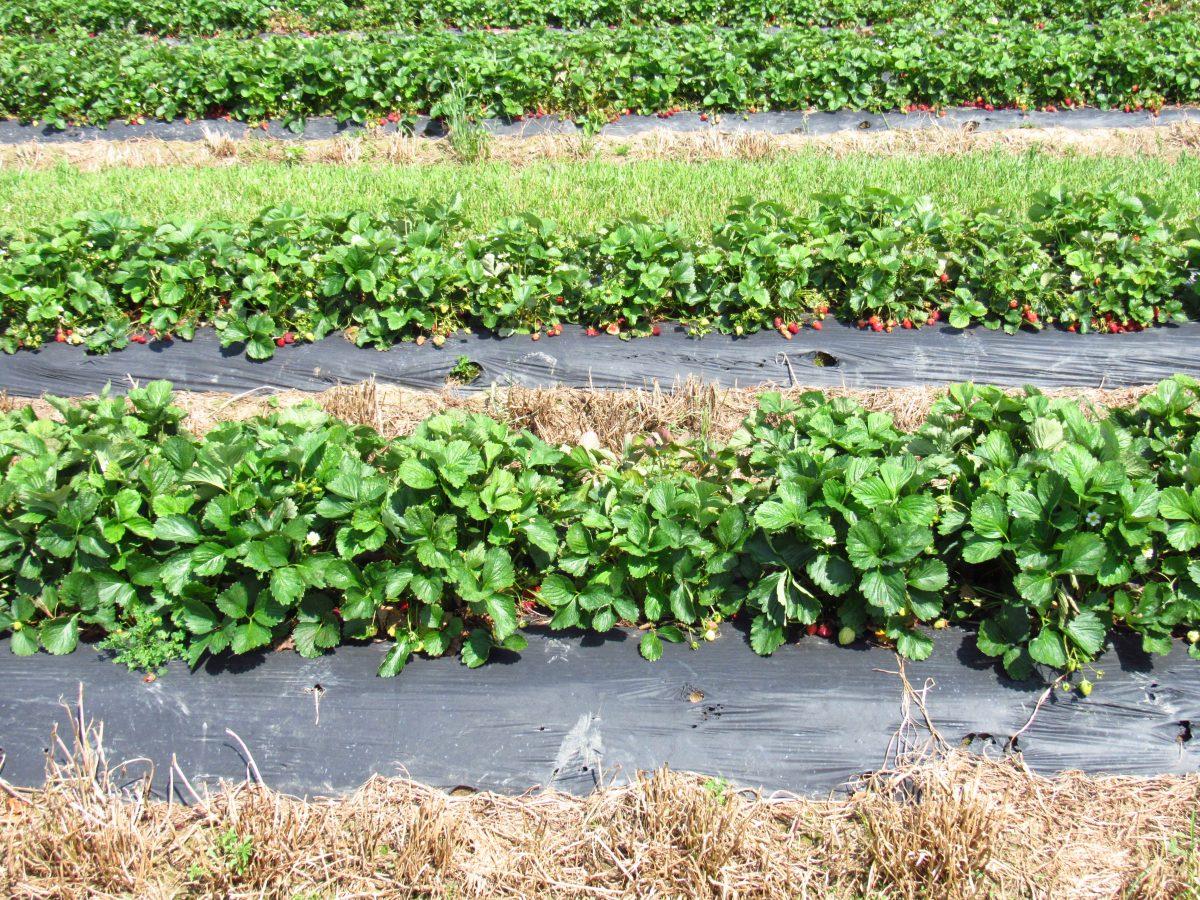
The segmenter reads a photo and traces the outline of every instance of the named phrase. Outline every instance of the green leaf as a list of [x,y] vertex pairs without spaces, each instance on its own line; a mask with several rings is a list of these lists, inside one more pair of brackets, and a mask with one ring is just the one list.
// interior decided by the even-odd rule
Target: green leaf
[[157,539],[184,544],[195,543],[201,539],[201,532],[194,520],[189,517],[180,515],[172,515],[159,518],[154,524],[154,535]]
[[1001,541],[980,539],[976,537],[968,536],[964,542],[962,550],[962,560],[970,564],[977,564],[995,559],[1002,552],[1004,545]]
[[592,629],[599,633],[605,633],[611,630],[615,627],[617,620],[615,611],[610,607],[606,607],[596,612],[593,617],[591,625]]
[[133,586],[116,574],[108,571],[98,571],[93,576],[97,589],[98,598],[103,605],[111,604],[124,608],[136,598],[136,592]]
[[501,548],[490,548],[486,554],[480,580],[480,589],[486,592],[498,593],[512,586],[515,581],[514,567],[508,552]]
[[1038,662],[1056,669],[1066,668],[1067,660],[1061,633],[1052,627],[1044,626],[1035,638],[1029,642],[1028,649],[1031,657]]
[[730,549],[735,549],[739,547],[742,540],[746,533],[746,523],[744,515],[739,506],[730,504],[723,509],[717,521],[717,537],[723,547]]
[[1007,536],[1009,521],[1008,511],[1003,500],[995,494],[988,493],[980,496],[972,503],[970,519],[971,525],[976,534],[983,538],[991,540],[1004,540]]
[[1051,598],[1056,579],[1048,573],[1040,571],[1018,573],[1014,580],[1014,584],[1020,596],[1035,605],[1041,605],[1047,603]]
[[502,640],[516,631],[518,623],[515,604],[511,597],[496,594],[487,597],[484,602],[493,623],[493,634],[497,640]]
[[929,636],[915,629],[900,629],[895,638],[897,651],[905,658],[918,661],[926,659],[931,655],[933,648],[933,641]]
[[754,618],[751,625],[750,642],[753,649],[759,655],[768,656],[774,653],[785,641],[784,628],[773,625],[763,616],[759,615]]
[[485,629],[474,629],[461,647],[461,660],[470,668],[476,668],[483,665],[489,657],[493,644],[491,637]]
[[767,501],[760,504],[755,511],[754,518],[757,525],[768,532],[776,532],[785,530],[795,524],[794,510],[791,506],[775,501]]
[[410,457],[401,464],[398,471],[399,478],[409,487],[418,490],[432,489],[438,482],[434,472],[414,457]]
[[903,609],[907,595],[907,589],[903,572],[898,570],[882,570],[876,569],[868,572],[863,576],[860,587],[863,595],[871,604],[891,614],[899,613]]
[[31,627],[25,627],[18,631],[11,632],[10,647],[13,654],[19,656],[28,656],[36,654],[39,649],[39,638],[37,630]]
[[1175,522],[1167,529],[1167,540],[1175,549],[1186,552],[1195,549],[1200,543],[1200,525],[1193,522]]
[[297,652],[305,658],[315,658],[320,656],[322,652],[338,645],[342,639],[341,629],[337,623],[330,618],[323,618],[315,620],[298,622],[293,631],[293,639]]
[[216,597],[217,608],[233,619],[247,618],[249,607],[249,597],[246,589],[241,583],[232,585]]
[[1176,487],[1169,487],[1162,491],[1159,499],[1158,510],[1159,514],[1168,520],[1191,520],[1197,517],[1196,501],[1184,489]]
[[558,532],[550,522],[541,516],[535,516],[522,526],[522,530],[533,545],[547,553],[553,558],[559,550],[559,543]]
[[1085,652],[1090,657],[1094,657],[1101,649],[1105,641],[1107,630],[1102,620],[1093,612],[1085,610],[1069,621],[1065,628],[1065,632],[1075,645]]
[[572,601],[576,595],[573,585],[569,579],[564,576],[554,574],[546,577],[541,584],[538,594],[541,600],[554,607],[560,607]]
[[1106,557],[1106,547],[1102,538],[1093,533],[1077,533],[1070,538],[1062,548],[1058,569],[1061,574],[1076,574],[1095,575]]
[[378,676],[383,677],[394,677],[404,668],[412,654],[411,648],[407,640],[397,640],[388,651],[378,670]]
[[43,623],[39,630],[40,641],[47,651],[54,655],[62,655],[72,652],[78,644],[79,632],[77,616],[71,615],[49,620]]
[[275,600],[285,606],[292,606],[305,594],[307,586],[298,568],[289,566],[275,569],[271,572],[270,581],[270,591]]
[[1030,427],[1029,431],[1031,442],[1036,449],[1050,451],[1062,444],[1064,439],[1064,431],[1061,423],[1054,419],[1038,418]]
[[654,629],[650,629],[644,634],[639,644],[639,651],[644,658],[651,661],[656,661],[661,658],[663,651],[663,643]]
[[627,536],[630,543],[636,547],[643,548],[648,544],[651,528],[649,519],[644,510],[638,509],[632,513],[627,529]]
[[177,602],[173,612],[173,618],[191,633],[200,635],[209,633],[218,627],[221,620],[217,612],[201,600],[194,598],[181,598]]
[[908,583],[912,588],[923,591],[936,592],[945,588],[949,580],[947,567],[940,560],[926,559],[915,564],[908,572]]
[[271,631],[266,627],[253,620],[248,620],[237,627],[234,631],[231,647],[234,654],[242,654],[266,645],[271,641]]
[[853,586],[854,576],[854,569],[846,560],[838,556],[827,554],[819,554],[807,564],[806,570],[813,583],[834,597],[841,596]]

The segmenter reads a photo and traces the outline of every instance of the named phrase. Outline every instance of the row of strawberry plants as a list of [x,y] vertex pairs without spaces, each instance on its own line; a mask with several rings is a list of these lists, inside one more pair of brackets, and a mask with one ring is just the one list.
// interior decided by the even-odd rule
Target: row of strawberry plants
[[456,649],[468,665],[480,665],[494,647],[523,648],[522,624],[538,617],[555,629],[642,626],[642,654],[657,659],[663,642],[714,637],[721,619],[741,619],[756,652],[770,654],[803,628],[847,644],[867,636],[918,660],[932,651],[930,631],[953,623],[978,624],[978,648],[1021,677],[1037,663],[1072,672],[1088,665],[1118,630],[1138,633],[1147,652],[1166,653],[1180,636],[1200,655],[1200,382],[1178,378],[1160,384],[1137,408],[1085,413],[1078,402],[966,385],[954,386],[913,434],[900,432],[889,416],[813,392],[791,402],[769,393],[726,446],[634,438],[619,454],[583,445],[556,448],[483,415],[438,415],[390,443],[366,426],[351,427],[308,405],[217,427],[201,439],[187,433],[166,382],[75,404],[52,399],[61,420],[37,419],[30,408],[0,416],[0,591],[0,625],[17,653],[69,653],[83,636],[100,636],[126,660],[153,667],[178,654],[197,664],[207,653],[244,653],[286,642],[311,657],[348,640],[392,638],[380,674],[395,675],[416,652],[436,656]]
[[0,8],[0,34],[35,35],[79,29],[94,33],[113,31],[167,35],[246,33],[284,30],[314,33],[353,30],[403,29],[448,26],[471,28],[512,28],[532,26],[584,27],[600,25],[705,23],[732,26],[751,24],[810,25],[868,24],[899,19],[985,19],[989,17],[1036,20],[1063,18],[1100,22],[1116,16],[1137,15],[1148,17],[1179,9],[1193,9],[1193,0],[1175,0],[1150,6],[1140,0],[1095,0],[1070,4],[1057,0],[838,0],[649,0],[635,4],[618,0],[552,0],[545,2],[498,0],[367,0],[351,3],[335,0],[293,0],[285,4],[260,0],[12,0]]
[[879,332],[941,322],[964,327],[1129,331],[1198,317],[1196,274],[1200,266],[1200,230],[1144,197],[1109,191],[1055,191],[1035,196],[1024,216],[939,212],[929,200],[869,191],[819,198],[811,212],[799,213],[770,202],[740,202],[704,240],[691,239],[671,224],[626,220],[588,234],[570,234],[531,214],[504,221],[480,236],[466,232],[454,207],[398,203],[384,213],[310,215],[287,207],[268,209],[246,224],[140,224],[114,214],[89,213],[21,235],[0,233],[0,347],[8,353],[58,340],[105,352],[135,341],[190,339],[198,326],[214,325],[223,345],[243,344],[250,358],[270,358],[279,347],[343,331],[359,345],[385,348],[405,339],[440,343],[453,331],[477,325],[503,333],[556,334],[566,322],[625,336],[656,335],[661,321],[680,321],[696,336],[712,331],[742,334],[773,327],[789,338],[802,327],[819,328],[828,313]]
[[354,123],[424,111],[437,116],[468,97],[470,114],[511,117],[549,111],[598,123],[626,109],[649,114],[693,107],[710,111],[837,109],[894,110],[973,103],[985,106],[1051,107],[1058,104],[1137,108],[1200,101],[1200,19],[1179,12],[1147,21],[1118,17],[1097,28],[1070,22],[978,21],[948,27],[933,40],[928,29],[895,22],[868,30],[725,30],[710,26],[598,28],[562,33],[533,29],[507,33],[416,33],[411,35],[200,39],[181,44],[123,36],[43,41],[11,37],[0,39],[0,115],[57,125],[143,117],[195,119],[225,114],[248,122],[277,117],[297,129],[309,115],[328,115]]

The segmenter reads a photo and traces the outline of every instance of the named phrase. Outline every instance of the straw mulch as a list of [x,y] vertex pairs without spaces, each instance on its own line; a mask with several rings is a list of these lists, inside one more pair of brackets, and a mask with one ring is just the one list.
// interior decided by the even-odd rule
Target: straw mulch
[[[575,444],[587,431],[595,434],[601,446],[616,450],[636,435],[655,433],[669,440],[700,438],[719,443],[727,440],[756,405],[766,387],[725,389],[699,380],[684,381],[667,390],[659,386],[636,390],[504,387],[469,394],[449,387],[439,392],[419,391],[366,381],[313,394],[297,391],[255,391],[237,395],[179,392],[174,401],[188,413],[187,428],[200,435],[222,422],[242,420],[304,402],[312,402],[344,421],[372,426],[387,437],[409,434],[425,417],[451,410],[486,413],[555,444]],[[923,387],[880,389],[813,388],[793,387],[779,390],[786,396],[797,398],[808,390],[820,390],[828,397],[849,397],[871,410],[891,414],[899,428],[910,431],[921,424],[933,403],[946,392],[941,388]],[[1153,387],[1115,389],[1059,389],[1045,392],[1053,396],[1077,399],[1088,411],[1133,405]],[[45,401],[0,396],[0,412],[29,404],[42,416],[55,414]]]
[[908,750],[844,794],[823,799],[740,791],[717,779],[662,769],[581,798],[555,792],[532,792],[516,797],[485,793],[452,795],[400,778],[374,778],[350,797],[299,800],[251,783],[198,793],[174,764],[171,783],[191,804],[150,799],[147,785],[127,777],[147,760],[116,764],[103,754],[103,727],[86,721],[81,702],[71,713],[73,735],[52,738],[56,751],[44,790],[17,790],[0,780],[0,889],[12,897],[556,897],[568,898],[653,897],[790,898],[796,897],[979,898],[989,897],[1138,898],[1196,897],[1200,884],[1200,838],[1196,831],[1200,775],[1090,777],[1074,771],[1046,779],[1028,771],[1019,756],[989,760],[928,740],[921,751]]
[[459,160],[452,142],[392,134],[368,134],[302,143],[261,138],[236,139],[210,132],[205,140],[189,142],[142,138],[51,144],[33,142],[0,147],[0,169],[44,169],[66,164],[87,171],[133,167],[226,166],[244,163],[409,165],[476,161],[480,158],[517,166],[546,162],[598,160],[614,163],[651,160],[698,162],[714,160],[764,161],[803,152],[825,153],[837,157],[865,153],[887,156],[926,155],[957,155],[980,152],[1025,153],[1032,151],[1065,156],[1152,156],[1170,159],[1200,151],[1200,121],[1186,121],[1153,128],[1017,128],[983,132],[969,126],[949,125],[923,130],[865,130],[818,134],[781,134],[722,132],[675,133],[659,130],[626,137],[590,137],[578,135],[544,135],[532,137],[490,137],[482,147],[482,157]]

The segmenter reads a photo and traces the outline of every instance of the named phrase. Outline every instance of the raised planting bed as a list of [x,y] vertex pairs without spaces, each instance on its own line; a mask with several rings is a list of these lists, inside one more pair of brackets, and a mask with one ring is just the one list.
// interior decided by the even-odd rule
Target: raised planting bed
[[[420,661],[395,682],[372,677],[385,653],[384,645],[348,646],[314,661],[271,652],[211,660],[192,672],[177,664],[148,684],[88,646],[68,657],[14,657],[0,639],[0,716],[7,780],[18,785],[41,786],[52,726],[65,732],[81,686],[85,716],[102,722],[108,761],[142,760],[116,772],[115,784],[127,784],[153,769],[155,792],[188,803],[195,801],[171,767],[172,758],[195,789],[249,777],[247,749],[267,786],[299,796],[351,792],[372,774],[404,775],[432,785],[518,793],[539,786],[580,794],[661,766],[706,772],[744,786],[822,795],[885,763],[892,738],[906,717],[895,655],[863,644],[844,649],[812,636],[763,660],[748,650],[743,632],[723,626],[720,638],[695,651],[674,645],[654,664],[639,658],[637,634],[618,629],[602,638],[534,632],[521,654],[506,652],[476,671],[447,659]],[[1200,665],[1181,650],[1152,661],[1126,639],[1096,662],[1105,673],[1090,697],[1004,677],[975,650],[973,636],[953,628],[941,635],[929,660],[904,666],[910,683],[919,690],[933,680],[925,696],[928,712],[947,744],[998,757],[1017,750],[1031,770],[1048,774],[1067,769],[1142,775],[1195,772],[1200,763],[1200,743],[1191,732],[1200,718]]]
[[404,342],[382,352],[357,348],[340,334],[279,349],[269,360],[250,360],[240,342],[224,347],[213,329],[198,329],[192,341],[152,341],[105,355],[88,354],[82,347],[52,343],[34,353],[0,355],[0,389],[15,397],[37,397],[47,392],[71,396],[97,393],[107,387],[119,393],[149,381],[167,378],[180,390],[233,393],[293,390],[315,392],[368,380],[419,390],[489,391],[493,386],[566,387],[609,389],[661,387],[668,390],[692,378],[727,387],[794,386],[869,389],[940,386],[966,381],[1017,387],[1028,384],[1046,388],[1116,388],[1149,385],[1178,373],[1200,378],[1200,323],[1153,329],[1134,334],[1004,333],[976,327],[961,332],[943,325],[882,335],[831,321],[820,332],[804,329],[789,343],[769,331],[746,336],[713,335],[697,340],[679,326],[664,322],[657,338],[626,340],[605,334],[590,337],[581,326],[565,326],[561,334],[532,343],[528,337],[500,338],[486,331],[451,334],[441,348]]
[[741,336],[770,328],[789,340],[804,330],[823,331],[829,315],[877,334],[944,324],[960,329],[977,323],[1009,332],[1053,327],[1068,332],[1124,333],[1190,321],[1200,312],[1196,280],[1200,262],[1200,230],[1146,196],[1058,189],[1036,194],[1023,214],[941,212],[928,198],[905,198],[877,190],[820,198],[814,210],[800,213],[775,203],[742,201],[700,241],[687,236],[676,224],[630,219],[573,235],[532,214],[506,219],[481,236],[465,231],[454,206],[397,202],[388,211],[313,215],[286,206],[266,209],[247,223],[140,223],[114,213],[83,213],[54,225],[0,235],[0,348],[10,353],[57,341],[103,352],[134,344],[192,337],[198,327],[214,324],[221,341],[257,360],[341,330],[357,345],[385,348],[407,338],[439,345],[465,326],[551,339],[570,323],[585,325],[591,335],[662,337],[664,320],[681,320],[696,337],[715,331]]
[[803,28],[768,31],[707,26],[597,28],[566,33],[532,29],[515,32],[423,33],[387,36],[219,38],[173,43],[128,36],[64,36],[51,40],[6,37],[0,43],[0,115],[59,126],[124,118],[197,119],[223,114],[251,122],[277,117],[298,128],[309,115],[361,122],[421,113],[462,118],[560,113],[598,125],[625,111],[669,114],[687,106],[712,113],[735,110],[895,110],[962,105],[1051,109],[1079,105],[1136,109],[1200,100],[1200,86],[1195,84],[1200,20],[1183,11],[1150,19],[1113,18],[1102,29],[1078,22],[984,21],[957,24],[932,38],[930,28],[897,22],[866,30]]
[[[1135,111],[1081,107],[1054,110],[983,109],[971,106],[925,111],[877,113],[858,110],[738,113],[723,115],[684,110],[669,116],[621,114],[593,130],[600,137],[622,138],[657,133],[743,135],[819,135],[871,131],[945,131],[953,136],[963,129],[980,132],[1052,128],[1086,132],[1097,129],[1156,128],[1200,122],[1200,111],[1194,105]],[[404,134],[434,139],[447,137],[449,130],[445,120],[420,115],[358,123],[325,116],[308,117],[299,131],[276,120],[252,124],[223,117],[198,120],[112,120],[102,125],[71,125],[64,127],[27,123],[12,119],[0,120],[0,144],[103,142],[143,139],[196,142],[213,140],[213,136],[253,140],[320,141],[366,134],[380,136]],[[494,137],[521,138],[584,134],[584,127],[569,119],[550,115],[527,118],[481,118],[472,124]]]
[[389,442],[368,426],[349,426],[308,405],[219,426],[198,438],[183,430],[167,384],[158,381],[121,398],[50,402],[62,420],[39,419],[26,407],[0,418],[2,567],[12,588],[0,619],[15,652],[66,654],[91,635],[132,665],[148,669],[180,656],[195,664],[228,650],[240,655],[285,644],[314,659],[345,640],[390,638],[379,674],[397,675],[415,655],[457,653],[470,668],[484,664],[493,649],[520,651],[529,622],[607,633],[620,622],[642,625],[641,653],[656,660],[667,643],[702,641],[725,619],[745,623],[755,652],[769,656],[801,628],[848,645],[865,636],[924,660],[948,623],[979,623],[978,648],[1022,679],[1038,665],[1084,673],[1115,633],[1136,632],[1146,653],[1169,654],[1178,637],[1200,658],[1200,492],[1194,478],[1200,435],[1200,385],[1176,377],[1129,407],[1085,411],[1078,401],[964,385],[951,388],[913,433],[899,431],[890,416],[812,392],[793,400],[769,393],[728,442],[675,441],[663,430],[631,439],[618,451],[599,449],[597,441],[556,448],[485,415],[441,414]]

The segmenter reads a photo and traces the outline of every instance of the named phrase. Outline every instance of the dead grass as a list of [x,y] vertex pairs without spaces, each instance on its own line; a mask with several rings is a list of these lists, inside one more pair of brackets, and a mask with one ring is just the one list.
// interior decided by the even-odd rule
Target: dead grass
[[[1200,122],[1183,122],[1155,128],[1102,128],[1080,131],[1061,128],[1020,128],[986,132],[958,126],[919,130],[850,131],[824,135],[719,132],[679,133],[656,131],[634,136],[589,138],[577,135],[547,135],[524,138],[494,137],[488,140],[490,159],[518,166],[539,162],[596,159],[610,162],[656,160],[683,161],[772,159],[804,151],[826,152],[836,157],[867,153],[884,156],[927,155],[959,155],[981,152],[1024,153],[1034,150],[1062,156],[1151,156],[1169,159],[1200,152]],[[33,142],[0,147],[0,168],[43,169],[66,164],[87,172],[122,167],[222,166],[248,162],[407,165],[456,162],[458,158],[448,141],[375,133],[316,141],[293,142],[262,138],[235,139],[210,132],[202,142],[166,141],[152,138],[55,144]]]
[[[585,433],[593,432],[602,446],[616,451],[635,435],[655,433],[664,440],[706,439],[724,443],[755,407],[762,392],[771,388],[726,389],[693,378],[669,388],[610,391],[596,389],[507,387],[466,394],[449,387],[439,392],[420,391],[368,381],[312,394],[301,391],[253,392],[237,395],[195,392],[177,392],[175,402],[188,413],[187,428],[201,435],[222,422],[243,420],[305,402],[314,402],[330,414],[350,423],[369,425],[388,438],[410,434],[425,417],[451,410],[487,413],[520,429],[526,429],[552,444],[576,444]],[[779,390],[785,396],[796,398],[808,390],[820,390],[828,397],[848,397],[870,410],[889,413],[902,430],[913,430],[923,422],[934,402],[946,392],[942,388],[920,387],[869,390],[795,387]],[[1113,389],[1059,389],[1045,391],[1051,396],[1075,399],[1089,409],[1128,407],[1137,403],[1152,387]],[[0,412],[31,405],[39,416],[53,416],[55,411],[42,399],[14,398],[0,392]]]
[[72,713],[72,736],[56,736],[45,789],[19,792],[2,782],[0,890],[12,897],[614,897],[1161,898],[1200,897],[1199,775],[1090,777],[1075,771],[1048,778],[1032,774],[1018,756],[996,760],[946,748],[935,740],[854,785],[850,794],[821,799],[740,791],[719,780],[662,769],[581,798],[550,791],[513,796],[442,792],[406,779],[376,777],[348,798],[298,800],[249,783],[198,794],[172,761],[171,782],[191,805],[152,800],[146,781],[128,777],[150,766],[145,759],[115,765],[105,757],[102,726],[85,721],[81,703]]

